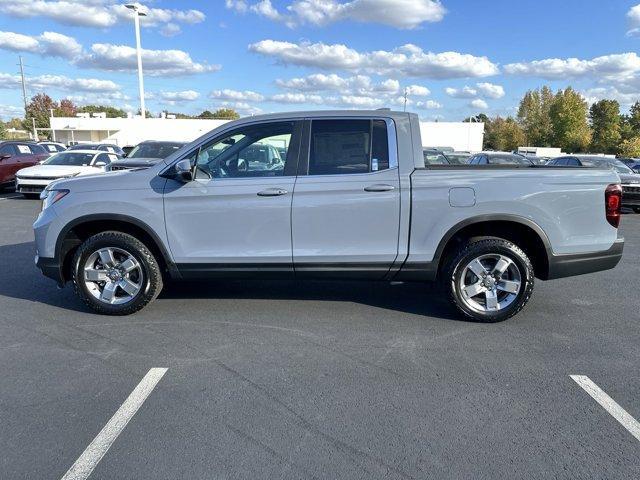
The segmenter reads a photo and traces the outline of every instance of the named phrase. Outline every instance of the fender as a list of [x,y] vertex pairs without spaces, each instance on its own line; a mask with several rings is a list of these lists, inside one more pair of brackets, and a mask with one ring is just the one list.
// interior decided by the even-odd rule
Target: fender
[[542,228],[536,223],[528,218],[512,214],[485,214],[467,218],[459,222],[450,228],[444,235],[439,243],[432,260],[428,262],[409,262],[405,261],[395,278],[397,280],[409,280],[432,281],[436,279],[442,259],[442,255],[447,245],[452,238],[463,229],[475,224],[500,221],[505,222],[517,223],[531,228],[538,236],[542,242],[546,251],[547,261],[553,257],[553,253],[550,240]]

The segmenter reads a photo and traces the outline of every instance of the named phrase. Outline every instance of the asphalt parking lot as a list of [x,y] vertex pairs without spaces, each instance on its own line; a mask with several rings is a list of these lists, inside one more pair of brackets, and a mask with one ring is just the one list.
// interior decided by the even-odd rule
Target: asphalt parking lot
[[[7,193],[0,195],[0,452],[0,479],[60,479],[70,469],[151,369],[166,368],[120,430],[106,451],[94,450],[92,479],[280,479],[567,478],[640,478],[640,441],[576,383],[569,375],[586,375],[633,417],[640,420],[640,215],[624,215],[622,230],[626,240],[624,259],[615,270],[538,284],[531,303],[519,316],[501,324],[485,325],[458,320],[437,293],[419,284],[228,282],[171,285],[153,305],[130,317],[108,317],[89,314],[68,286],[60,291],[34,267],[32,223],[40,204]],[[84,478],[80,467],[65,478]]]

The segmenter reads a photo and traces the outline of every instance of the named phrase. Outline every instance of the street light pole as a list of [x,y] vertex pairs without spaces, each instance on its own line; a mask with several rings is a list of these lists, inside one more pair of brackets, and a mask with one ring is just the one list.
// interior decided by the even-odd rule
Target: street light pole
[[140,103],[141,117],[146,119],[146,114],[144,94],[143,74],[142,65],[142,59],[141,52],[142,54],[140,35],[140,23],[139,16],[146,16],[145,12],[140,11],[137,5],[131,4],[124,5],[134,11],[134,19],[136,42],[137,58],[138,76]]

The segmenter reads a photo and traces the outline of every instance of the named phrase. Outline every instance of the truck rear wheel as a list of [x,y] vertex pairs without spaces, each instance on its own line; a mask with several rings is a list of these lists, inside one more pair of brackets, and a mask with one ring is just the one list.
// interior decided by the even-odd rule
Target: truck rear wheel
[[157,297],[162,289],[162,275],[156,258],[144,244],[131,235],[114,231],[109,231],[94,235],[85,241],[76,251],[73,261],[73,281],[76,292],[86,305],[98,313],[112,315],[128,315],[141,309]]
[[524,251],[511,242],[500,238],[487,237],[479,239],[473,239],[465,243],[451,256],[444,269],[442,279],[450,300],[462,314],[477,321],[491,323],[506,320],[521,311],[529,300],[533,291],[534,283],[534,273],[532,265]]

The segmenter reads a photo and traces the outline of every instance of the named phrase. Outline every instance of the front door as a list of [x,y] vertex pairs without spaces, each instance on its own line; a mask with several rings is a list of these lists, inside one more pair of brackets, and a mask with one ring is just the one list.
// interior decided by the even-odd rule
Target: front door
[[293,256],[296,277],[356,277],[383,278],[397,257],[399,236],[400,210],[400,185],[393,123],[380,119],[318,119],[311,122],[305,145],[301,150],[304,154],[300,161],[301,169],[295,188],[292,213]]
[[196,166],[196,179],[185,184],[169,180],[165,190],[165,215],[169,244],[175,261],[185,276],[216,273],[251,272],[257,269],[267,272],[292,272],[291,223],[291,204],[297,166],[299,140],[303,122],[281,121],[238,127],[204,144],[188,156]]

